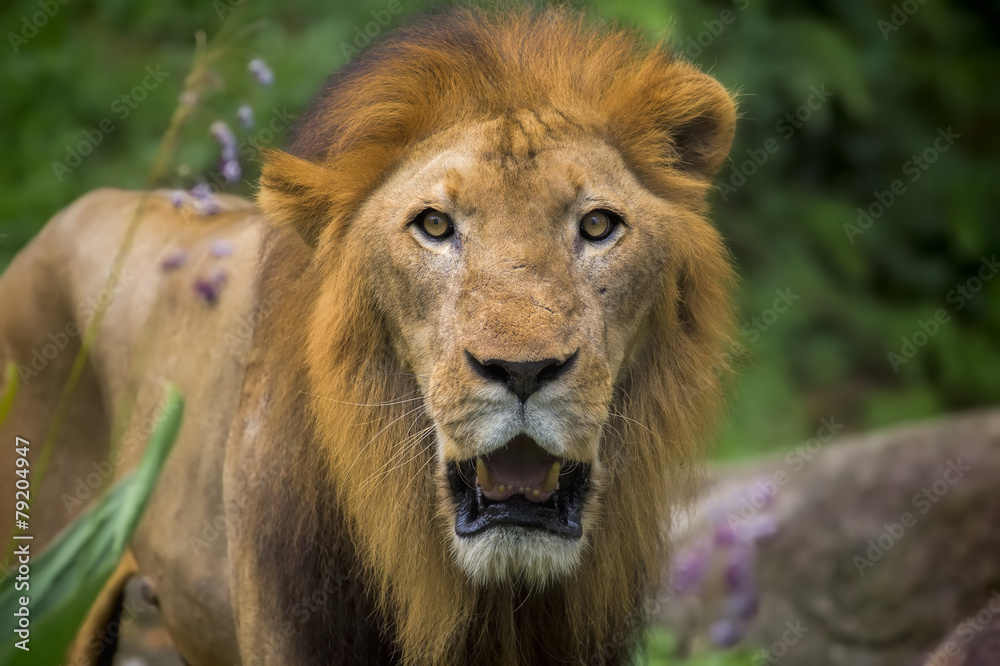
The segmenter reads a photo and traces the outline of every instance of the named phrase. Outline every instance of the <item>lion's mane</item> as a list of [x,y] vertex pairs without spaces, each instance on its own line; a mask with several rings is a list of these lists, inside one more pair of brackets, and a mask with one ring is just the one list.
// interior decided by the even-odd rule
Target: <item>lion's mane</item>
[[[267,154],[258,202],[274,225],[265,251],[260,298],[277,304],[262,318],[251,363],[267,368],[268,454],[279,467],[271,501],[256,508],[258,529],[269,536],[260,541],[260,577],[276,593],[278,611],[339,576],[334,594],[354,595],[350,610],[332,603],[313,615],[315,628],[300,627],[304,664],[311,649],[321,650],[337,612],[377,609],[385,640],[394,642],[404,663],[516,664],[627,658],[643,611],[643,601],[661,575],[669,516],[689,492],[721,403],[722,350],[728,343],[732,273],[718,234],[701,219],[710,179],[728,149],[736,120],[732,100],[721,86],[661,46],[649,47],[629,31],[592,27],[568,12],[454,10],[391,35],[333,78],[303,120],[291,150]],[[417,142],[444,128],[546,107],[615,146],[648,189],[679,204],[686,246],[676,248],[677,265],[666,268],[660,303],[646,322],[641,348],[620,377],[600,453],[609,471],[604,502],[589,517],[597,527],[573,578],[536,591],[515,583],[503,588],[474,586],[451,561],[445,502],[439,501],[431,424],[419,407],[417,383],[392,349],[397,331],[376,305],[379,277],[368,272],[366,257],[379,249],[362,246],[351,232],[352,213]]]

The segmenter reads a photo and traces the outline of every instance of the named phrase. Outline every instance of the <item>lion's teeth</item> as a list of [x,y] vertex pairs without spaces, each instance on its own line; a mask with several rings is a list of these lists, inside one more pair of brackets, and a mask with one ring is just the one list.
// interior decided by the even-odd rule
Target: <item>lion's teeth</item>
[[485,491],[492,491],[495,483],[491,472],[482,460],[477,458],[476,467],[477,474],[480,485]]
[[556,461],[552,465],[548,471],[541,487],[544,492],[549,493],[553,492],[556,488],[561,467],[560,462]]

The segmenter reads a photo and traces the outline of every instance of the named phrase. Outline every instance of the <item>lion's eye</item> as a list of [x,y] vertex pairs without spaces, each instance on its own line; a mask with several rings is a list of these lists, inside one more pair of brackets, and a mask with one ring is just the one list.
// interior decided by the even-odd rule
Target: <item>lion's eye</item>
[[449,216],[433,209],[429,209],[421,213],[416,220],[417,225],[425,235],[434,240],[444,240],[454,234],[454,226]]
[[603,210],[595,210],[587,214],[581,219],[579,228],[581,236],[588,241],[601,241],[609,237],[621,222],[621,219],[613,213]]

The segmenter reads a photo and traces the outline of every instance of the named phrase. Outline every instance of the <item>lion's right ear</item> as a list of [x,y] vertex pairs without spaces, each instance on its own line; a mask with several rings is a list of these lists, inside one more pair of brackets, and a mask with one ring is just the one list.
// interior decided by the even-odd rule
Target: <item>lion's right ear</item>
[[276,224],[294,228],[308,245],[315,247],[322,232],[335,218],[339,208],[335,199],[337,190],[333,182],[333,174],[328,168],[279,150],[270,150],[265,153],[265,162],[256,199],[258,207]]

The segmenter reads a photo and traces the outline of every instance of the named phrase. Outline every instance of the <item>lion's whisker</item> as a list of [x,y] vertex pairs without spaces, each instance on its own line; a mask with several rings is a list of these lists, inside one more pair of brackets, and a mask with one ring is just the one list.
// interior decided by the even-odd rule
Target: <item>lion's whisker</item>
[[624,448],[624,446],[628,441],[618,428],[609,422],[602,425],[602,428],[608,428],[614,431],[617,436],[617,439],[620,444],[614,450],[614,454],[606,460],[609,466],[614,462],[620,454]]
[[384,432],[396,422],[409,415],[421,410],[426,410],[426,406],[422,404],[417,407],[404,413],[391,421],[371,438],[366,443],[359,451],[354,460],[344,474],[349,473],[357,463],[361,456],[366,450],[368,446],[380,436]]
[[616,410],[614,414],[617,417],[628,423],[632,423],[644,429],[655,438],[662,439],[659,435],[652,430],[645,424],[641,423],[641,422],[631,418]]
[[[422,400],[423,396],[419,396],[395,400],[387,402],[369,403],[346,402],[329,397],[303,391],[301,391],[302,394],[319,399],[345,405],[364,407],[379,407],[390,406]],[[412,393],[419,391],[419,389],[415,389]]]
[[[369,488],[369,493],[377,487],[377,482],[379,482],[395,470],[404,466],[424,453],[433,446],[434,442],[433,440],[421,449],[398,464],[385,471],[385,467],[400,455],[396,453],[389,461],[362,483],[358,493],[362,492]],[[432,431],[435,426],[431,425],[423,429],[419,432],[407,439],[404,447],[411,441],[418,441]],[[404,454],[407,452],[405,447],[400,450]]]
[[[384,472],[382,476],[386,476],[395,470],[406,465],[426,452],[433,446],[434,442],[432,439],[428,444],[418,451],[415,452],[405,460]],[[428,434],[432,427],[429,427],[419,434],[419,436],[414,440],[418,441]],[[420,470],[423,466],[422,464]]]
[[417,441],[424,436],[431,430],[433,430],[434,424],[426,427],[416,434],[407,436],[399,445],[399,450],[394,453],[379,469],[374,472],[372,476],[377,475],[394,461],[401,456],[405,456],[408,451],[408,448],[411,442]]
[[362,378],[368,379],[374,377],[399,376],[406,376],[427,379],[431,378],[429,376],[411,373],[379,373],[374,375],[364,375]]

